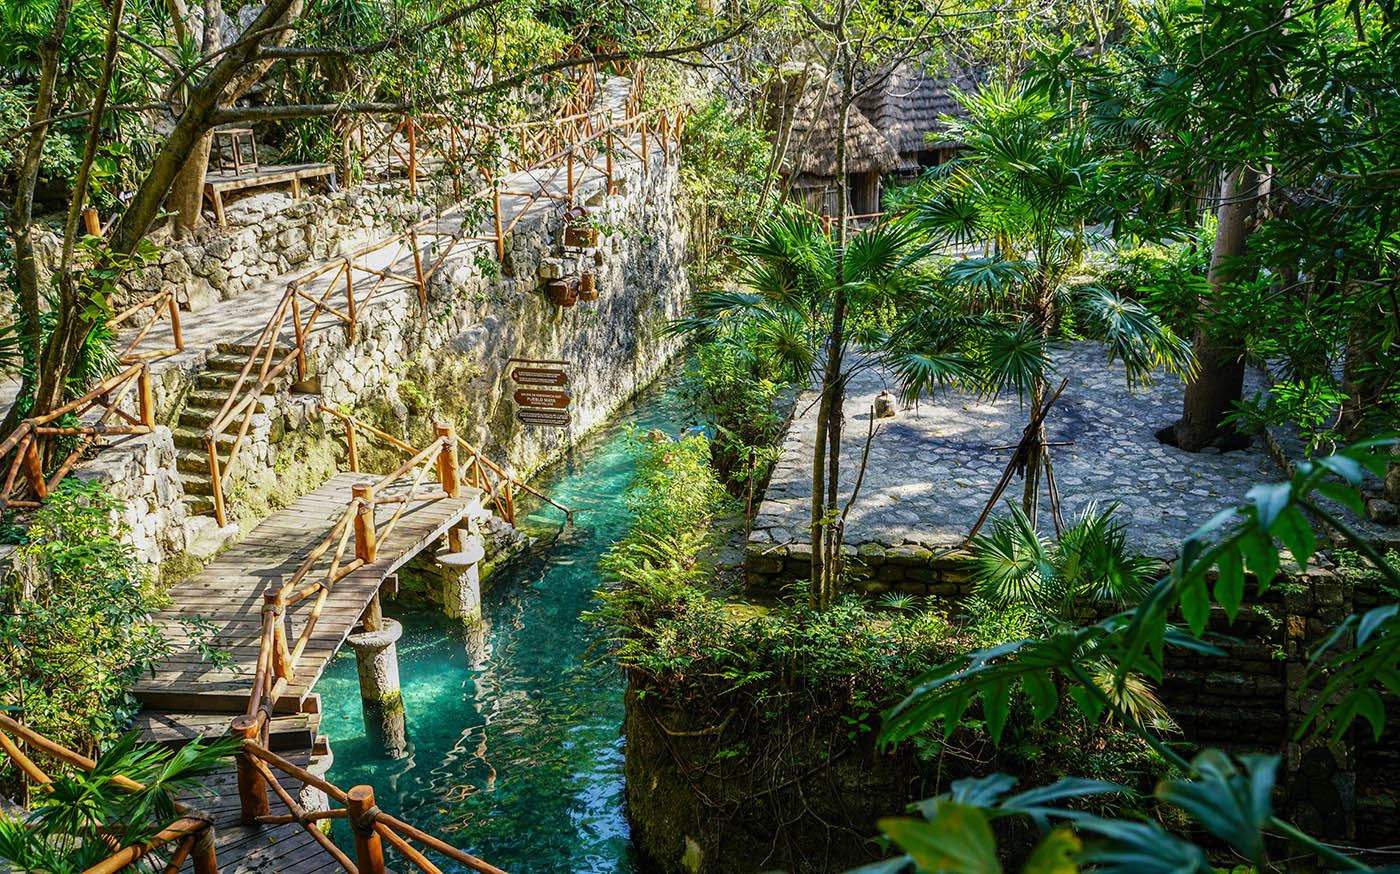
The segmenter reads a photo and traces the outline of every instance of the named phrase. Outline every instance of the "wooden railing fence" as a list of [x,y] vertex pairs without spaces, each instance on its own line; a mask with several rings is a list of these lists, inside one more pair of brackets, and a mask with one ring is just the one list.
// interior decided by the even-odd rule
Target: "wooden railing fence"
[[[141,313],[149,311],[150,315],[119,353],[119,360],[125,363],[166,358],[184,351],[184,345],[178,304],[175,289],[171,287],[155,293],[136,303],[114,316],[108,323],[113,330],[118,329]],[[164,318],[168,318],[171,346],[138,351],[156,324]]]
[[[458,435],[457,440],[458,448],[466,456],[461,470],[463,482],[483,491],[486,505],[513,526],[515,522],[515,500],[518,493],[525,492],[565,513],[568,519],[572,520],[572,510],[539,491],[493,462],[473,444]],[[352,415],[326,405],[321,405],[320,410],[342,421],[347,446],[348,464],[351,473],[361,470],[358,434],[364,434],[390,445],[402,452],[411,453],[416,450],[408,443]]]
[[[356,786],[347,791],[268,750],[258,737],[259,729],[251,717],[243,716],[233,719],[233,733],[242,739],[243,748],[237,757],[238,786],[242,821],[246,824],[301,824],[343,870],[352,874],[386,874],[384,843],[388,843],[409,863],[425,874],[443,874],[413,842],[482,874],[506,874],[502,870],[443,841],[379,809],[371,786]],[[340,807],[319,811],[305,809],[281,783],[275,772],[280,772],[321,791]],[[354,838],[355,857],[353,861],[318,828],[320,822],[339,819],[348,821]],[[274,815],[270,812],[269,788],[291,813]]]
[[[112,854],[100,863],[86,869],[82,874],[107,874],[127,870],[137,862],[161,852],[166,863],[163,870],[176,873],[189,860],[196,874],[218,874],[219,868],[214,844],[212,822],[200,816],[182,816],[163,828],[150,841],[123,847],[114,845]],[[0,747],[27,778],[41,788],[53,782],[52,778],[22,750],[22,743],[70,766],[88,772],[95,770],[96,762],[46,738],[10,717],[0,714]],[[144,785],[118,775],[112,782],[121,790],[142,791]]]
[[[504,258],[504,243],[517,224],[540,199],[557,199],[573,204],[585,167],[603,175],[611,191],[615,175],[614,156],[624,150],[639,158],[646,173],[653,145],[668,159],[679,142],[685,115],[673,109],[661,108],[634,115],[616,123],[582,123],[566,132],[579,138],[515,171],[535,181],[529,190],[504,188],[505,174],[489,174],[486,185],[460,203],[409,228],[406,232],[353,252],[342,259],[322,265],[290,282],[277,309],[255,342],[222,407],[205,432],[215,516],[221,525],[228,523],[225,490],[230,471],[246,441],[259,398],[294,368],[296,382],[308,378],[307,343],[318,323],[343,322],[352,341],[361,316],[389,280],[415,290],[421,312],[426,314],[428,282],[458,245],[471,241],[492,242],[498,260]],[[493,230],[488,236],[469,233],[462,226],[465,205],[488,198]],[[502,195],[527,198],[508,221],[501,206]],[[400,261],[411,264],[412,276],[393,270]],[[562,177],[563,191],[552,190]],[[292,337],[283,336],[290,322]]]
[[[0,445],[0,459],[13,454],[0,494],[0,509],[12,507],[32,508],[40,505],[72,468],[92,443],[100,437],[149,433],[156,423],[150,369],[148,361],[134,361],[119,372],[104,379],[79,397],[44,415],[25,419]],[[55,437],[73,437],[74,443],[50,475],[45,476],[44,440]],[[15,492],[22,471],[28,487],[28,498],[15,498]],[[136,396],[134,413],[121,407],[134,389]],[[103,410],[96,419],[84,419],[97,409]]]

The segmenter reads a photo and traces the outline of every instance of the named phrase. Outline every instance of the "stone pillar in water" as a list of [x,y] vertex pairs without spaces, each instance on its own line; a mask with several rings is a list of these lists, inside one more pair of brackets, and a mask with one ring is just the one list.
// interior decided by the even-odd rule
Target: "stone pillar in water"
[[477,622],[482,618],[479,564],[486,554],[479,538],[466,538],[458,551],[439,553],[436,557],[442,576],[442,597],[446,616],[468,622]]
[[396,644],[402,633],[400,622],[385,617],[377,629],[360,631],[350,635],[347,641],[355,650],[362,705],[367,735],[382,746],[389,758],[402,758],[407,752],[405,713],[401,692]]

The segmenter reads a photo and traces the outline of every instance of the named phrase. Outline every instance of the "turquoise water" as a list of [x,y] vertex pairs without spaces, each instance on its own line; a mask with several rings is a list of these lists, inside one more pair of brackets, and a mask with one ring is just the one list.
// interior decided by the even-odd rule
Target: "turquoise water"
[[470,636],[434,609],[389,601],[385,611],[405,625],[398,647],[410,750],[407,758],[388,759],[366,739],[359,703],[353,654],[342,652],[318,684],[325,712],[323,727],[336,755],[329,777],[339,786],[373,785],[379,806],[514,874],[632,872],[629,831],[623,808],[622,677],[595,648],[601,631],[580,618],[598,584],[597,558],[624,531],[630,519],[623,501],[635,464],[621,433],[627,424],[678,432],[682,412],[672,392],[664,386],[641,395],[618,419],[535,485],[575,511],[575,525],[550,538],[562,522],[562,513],[549,507],[533,512],[522,524],[546,534],[528,553],[493,575],[484,597],[485,628]]

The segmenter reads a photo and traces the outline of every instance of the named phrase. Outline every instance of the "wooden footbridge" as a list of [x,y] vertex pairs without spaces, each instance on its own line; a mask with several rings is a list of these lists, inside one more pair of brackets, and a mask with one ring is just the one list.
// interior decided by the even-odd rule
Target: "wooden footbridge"
[[[387,474],[374,479],[356,471],[332,476],[324,485],[258,524],[242,541],[194,577],[170,590],[170,605],[155,617],[172,648],[133,692],[144,705],[137,724],[150,739],[171,745],[231,733],[242,743],[232,768],[206,782],[204,795],[183,799],[182,817],[147,846],[126,847],[92,872],[121,871],[138,858],[155,857],[167,872],[321,872],[340,868],[353,874],[384,874],[386,844],[421,872],[441,874],[427,854],[448,858],[473,871],[502,874],[498,869],[378,809],[367,785],[342,791],[319,774],[315,762],[329,753],[318,740],[319,702],[311,688],[352,630],[378,628],[382,586],[404,563],[446,537],[450,543],[477,517],[485,515],[482,460],[458,464],[460,441],[450,426],[438,425],[435,439]],[[20,745],[90,771],[94,763],[37,735],[0,714],[0,747],[38,784],[49,780]],[[349,819],[355,841],[353,859],[321,830],[331,819]],[[210,664],[205,647],[219,651],[226,660]]]

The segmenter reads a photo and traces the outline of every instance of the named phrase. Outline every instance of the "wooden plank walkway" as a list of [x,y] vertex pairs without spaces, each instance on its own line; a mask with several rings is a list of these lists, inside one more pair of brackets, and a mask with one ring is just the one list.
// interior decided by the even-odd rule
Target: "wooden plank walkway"
[[[257,525],[240,543],[211,562],[201,573],[169,590],[170,605],[154,617],[173,649],[133,691],[144,706],[135,723],[147,739],[174,746],[195,738],[224,735],[233,716],[247,708],[257,658],[264,590],[289,578],[313,548],[324,540],[349,506],[352,485],[371,478],[362,473],[342,473]],[[390,534],[379,541],[376,561],[341,578],[334,587],[298,666],[296,680],[278,701],[278,714],[271,723],[269,747],[302,768],[311,764],[319,720],[319,702],[310,691],[386,578],[467,518],[481,512],[480,491],[468,488],[458,497],[410,504]],[[207,779],[203,792],[181,799],[186,808],[213,820],[217,855],[223,874],[298,874],[339,869],[300,824],[242,826],[235,772],[230,768]],[[206,643],[228,654],[232,661],[214,668],[194,645],[187,622],[197,616],[215,634]],[[298,633],[314,599],[309,599],[288,610],[288,632]],[[299,781],[274,771],[292,798],[303,790]],[[275,793],[269,793],[272,815],[289,813]]]
[[[173,649],[133,691],[147,709],[180,713],[237,713],[246,708],[257,661],[264,591],[288,579],[341,518],[351,499],[351,485],[369,479],[364,473],[341,473],[257,525],[242,541],[207,565],[201,573],[169,590],[170,604],[154,618]],[[279,712],[296,712],[386,577],[480,507],[480,492],[467,488],[461,497],[411,505],[378,549],[378,559],[339,580],[333,588],[297,670],[296,680],[278,702]],[[191,637],[190,621],[204,623],[213,636],[205,642],[231,657],[225,665],[210,665]],[[288,633],[298,634],[314,599],[309,599],[288,610]]]

